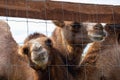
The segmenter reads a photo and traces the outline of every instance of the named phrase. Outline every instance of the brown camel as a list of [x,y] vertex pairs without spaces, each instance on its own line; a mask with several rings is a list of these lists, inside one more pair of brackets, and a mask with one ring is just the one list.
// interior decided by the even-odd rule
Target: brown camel
[[36,80],[73,80],[73,77],[71,76],[68,77],[68,73],[69,74],[66,68],[62,59],[61,60],[60,52],[54,48],[52,43],[51,39],[47,38],[45,35],[37,33],[36,33],[29,35],[26,39],[23,46],[20,47],[20,50],[21,54],[27,57],[29,62],[29,65],[35,70],[38,77],[38,79]]
[[108,33],[107,36],[104,41],[100,42],[94,42],[90,48],[89,49],[85,57],[81,63],[80,65],[84,67],[81,67],[85,69],[81,70],[84,72],[86,77],[83,79],[88,80],[120,80],[120,75],[119,77],[120,70],[120,66],[119,68],[120,62],[120,47],[119,43],[120,37],[120,24],[107,24],[105,27],[105,29],[107,32]]
[[76,73],[76,69],[75,71],[77,64],[78,66],[80,59],[81,61],[81,55],[84,49],[89,42],[91,42],[91,40],[89,38],[93,37],[91,38],[97,40],[102,40],[105,35],[105,32],[103,30],[103,26],[101,24],[97,23],[81,23],[74,21],[53,21],[53,23],[57,26],[53,33],[51,37],[53,41],[54,47],[58,50],[60,51],[62,59],[67,66],[68,64],[68,71],[74,76],[78,75]]
[[11,34],[9,25],[5,22],[4,21],[0,21],[0,80],[34,80],[35,76],[34,74],[35,72],[32,68],[27,65],[28,64],[25,59],[26,58],[23,58],[19,55],[17,51],[18,49],[18,45],[13,38]]

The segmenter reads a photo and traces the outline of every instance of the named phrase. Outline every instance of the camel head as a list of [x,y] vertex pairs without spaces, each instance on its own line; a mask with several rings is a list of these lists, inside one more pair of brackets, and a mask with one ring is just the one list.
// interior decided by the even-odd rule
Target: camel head
[[88,37],[93,41],[103,41],[107,35],[106,31],[104,29],[103,25],[99,23],[84,23],[84,25],[85,25],[88,32]]
[[24,43],[24,45],[20,47],[20,51],[23,55],[27,56],[29,63],[30,66],[35,69],[45,69],[50,62],[49,58],[50,60],[50,50],[52,47],[52,41],[48,38],[45,36],[39,36],[39,37],[31,39],[30,39]]

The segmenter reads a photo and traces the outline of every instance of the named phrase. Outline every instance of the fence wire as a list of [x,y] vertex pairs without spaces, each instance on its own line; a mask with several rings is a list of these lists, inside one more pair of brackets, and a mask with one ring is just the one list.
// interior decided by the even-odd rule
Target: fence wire
[[[35,32],[39,32],[45,34],[47,36],[51,36],[52,33],[55,28],[55,24],[54,26],[53,23],[51,21],[47,20],[41,20],[33,19],[29,19],[28,14],[28,10],[26,10],[26,14],[27,18],[17,18],[2,16],[1,15],[0,20],[4,20],[8,22],[7,23],[10,25],[12,34],[14,38],[19,45],[23,45],[24,39],[29,35]],[[87,77],[88,79],[87,70],[86,65],[78,65],[80,64],[76,65],[72,64],[70,65],[68,62],[68,55],[66,55],[66,62],[65,60],[66,64],[64,65],[49,65],[48,69],[49,73],[49,80],[51,80],[51,73],[50,71],[51,67],[55,67],[57,66],[62,67],[66,67],[66,70],[69,70],[68,66],[69,68],[69,66],[74,67],[84,67],[85,69],[85,79],[83,80],[88,80]],[[111,65],[115,68],[116,67],[120,67],[120,59],[119,61],[120,57],[120,52],[117,51],[115,51],[117,52],[112,54],[116,55],[118,60],[119,60],[118,62],[119,64],[109,64],[107,65]],[[96,73],[98,77],[102,75],[104,75],[105,70],[107,70],[106,68],[108,67],[104,66],[102,67],[100,72]],[[62,12],[63,17],[61,18],[64,22],[64,3],[62,3],[61,9],[63,13]],[[70,44],[75,46],[78,45],[82,46],[82,50],[83,50],[85,45],[83,40],[82,43],[83,44]],[[114,18],[115,19],[114,17],[115,15],[113,6],[111,9],[111,11],[113,14],[113,19],[115,22]],[[115,27],[114,28],[114,33],[113,31],[114,36],[118,37]],[[98,50],[98,54],[104,53],[103,52],[103,48],[100,48],[99,52]],[[16,66],[21,67],[24,65],[19,65],[15,64],[17,65],[12,65],[12,67],[16,67],[16,68],[18,67]],[[115,44],[116,44],[115,46],[116,50],[118,50],[116,49],[120,46],[119,45],[116,41]],[[109,47],[114,45],[109,44],[105,44],[104,47]],[[62,45],[66,46],[67,45],[66,43],[64,44],[57,42],[57,45]],[[96,11],[94,12],[99,13],[99,10],[97,8],[95,3],[94,7],[95,5]],[[95,14],[96,18],[96,21],[100,20],[99,19],[97,14]],[[67,71],[67,79],[69,80],[69,71]],[[8,12],[6,8],[5,14],[6,13],[9,14],[9,10]],[[45,9],[45,13],[44,13],[46,18],[47,18],[46,11]],[[91,64],[90,67],[99,67],[95,65],[91,66]],[[26,6],[29,7],[27,4],[27,0],[26,2]],[[0,43],[2,43],[5,41],[0,41]],[[8,0],[6,0],[6,4],[8,4],[7,1]],[[80,10],[80,8],[78,5],[78,9]],[[108,54],[109,56],[107,56],[111,58],[110,55]],[[83,30],[81,34],[85,33],[83,32]],[[70,52],[66,52],[67,54]],[[87,65],[88,68],[89,66],[89,65]],[[81,16],[80,13],[79,16]],[[71,14],[74,15],[76,14]],[[82,36],[84,36],[83,34]],[[106,56],[105,58],[107,58]],[[20,41],[17,41],[18,40]],[[103,56],[104,58],[104,55]],[[103,63],[104,65],[104,62]],[[7,67],[7,64],[6,65]]]

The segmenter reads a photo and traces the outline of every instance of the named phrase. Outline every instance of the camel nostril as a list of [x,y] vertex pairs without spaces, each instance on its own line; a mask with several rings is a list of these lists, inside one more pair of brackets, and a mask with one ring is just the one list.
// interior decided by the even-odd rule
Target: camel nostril
[[41,51],[42,49],[42,47],[37,47],[32,50],[34,51]]
[[102,28],[98,26],[95,26],[94,29],[97,30],[102,30]]
[[104,38],[106,35],[106,33],[103,33]]
[[41,60],[45,60],[45,57],[42,57]]
[[102,24],[96,24],[94,27],[95,30],[103,30],[103,28]]
[[42,50],[42,46],[41,45],[38,49],[38,50]]
[[36,61],[40,61],[45,60],[46,56],[45,58],[45,53],[41,53],[37,55],[36,56],[34,59]]
[[108,35],[103,31],[102,31],[98,34],[101,35],[102,37],[106,37]]
[[45,60],[46,56],[44,52],[39,54],[39,59],[41,60]]
[[99,27],[95,26],[94,29],[99,30]]

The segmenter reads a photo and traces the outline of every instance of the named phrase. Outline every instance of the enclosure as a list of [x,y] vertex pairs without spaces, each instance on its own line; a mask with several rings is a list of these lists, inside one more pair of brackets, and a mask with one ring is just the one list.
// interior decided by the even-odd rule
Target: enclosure
[[[83,62],[79,62],[79,64],[72,64],[67,63],[67,61],[68,57],[66,55],[66,63],[60,65],[56,65],[52,64],[53,65],[48,65],[48,75],[49,79],[50,80],[60,80],[57,78],[51,78],[52,73],[50,68],[53,67],[59,66],[62,70],[64,66],[67,71],[65,74],[68,76],[63,76],[64,80],[120,80],[119,74],[120,72],[120,61],[119,40],[120,20],[120,1],[116,0],[117,1],[112,0],[108,1],[104,1],[96,0],[98,1],[92,0],[84,0],[82,1],[76,0],[76,2],[71,0],[70,1],[64,0],[66,1],[58,0],[0,0],[0,20],[5,20],[3,21],[7,22],[10,27],[10,31],[12,34],[12,36],[15,41],[19,46],[23,46],[24,45],[24,41],[29,35],[34,33],[35,32],[42,33],[46,35],[47,37],[51,38],[52,35],[56,27],[55,23],[53,23],[54,20],[63,21],[73,21],[82,23],[86,22],[95,24],[100,23],[103,27],[107,24],[111,24],[113,25],[112,30],[109,35],[109,31],[108,33],[108,37],[110,35],[109,41],[103,41],[102,45],[101,47],[101,42],[97,44],[93,42],[93,44],[92,48],[96,48],[99,47],[99,49],[95,49],[99,52],[92,51],[94,52],[90,52],[90,54],[95,53],[95,61],[98,57],[98,62],[96,61],[90,62],[94,57],[93,55],[86,55],[86,53],[89,53],[90,45],[84,48],[84,44],[78,44],[83,46],[80,48],[84,51],[81,52],[83,56]],[[22,79],[21,77],[21,80],[43,80],[43,79],[37,78]],[[70,73],[69,71],[69,67],[67,66],[74,67],[79,67],[80,69],[75,70],[70,68]],[[20,67],[20,64],[17,65],[11,65],[11,67],[15,66],[16,69]],[[15,80],[8,77],[12,76],[11,75],[7,75],[8,78],[6,79],[5,80]],[[6,75],[1,73],[0,72],[0,80],[3,80],[4,80],[4,78],[2,79],[1,76]],[[97,52],[98,54],[102,53],[103,54],[96,58]],[[14,74],[22,75],[22,71],[20,72],[21,74],[17,73],[17,70]],[[57,71],[56,69],[55,74],[59,74],[59,70]],[[80,70],[85,70],[81,73],[75,73],[77,72],[82,71]],[[2,48],[2,39],[0,39],[1,40],[0,45]],[[62,44],[63,43],[57,43],[58,45],[62,45]],[[94,66],[90,67],[92,65],[88,65],[91,64],[92,62]],[[0,71],[2,71],[2,69],[0,66]],[[21,60],[21,57],[17,59]],[[97,72],[91,72],[95,70]],[[89,67],[84,67],[82,66],[87,66],[86,65]],[[87,62],[84,62],[84,58],[85,60]],[[117,43],[116,39],[117,40],[119,41]],[[62,75],[60,74],[61,75],[61,79],[62,79]],[[1,34],[0,36],[2,36],[2,32]],[[0,63],[2,63],[1,59]],[[87,68],[88,70],[89,72],[87,72]],[[85,76],[83,77],[79,77],[81,76]],[[14,78],[18,80],[20,79]],[[80,34],[83,36],[85,35]],[[69,53],[69,50],[68,52],[65,53]],[[8,72],[6,73],[9,73],[9,69]],[[82,75],[80,74],[84,74],[85,75]],[[63,44],[64,45],[66,45],[67,44]],[[8,66],[8,64],[5,65]],[[24,74],[27,75],[27,73]],[[77,76],[77,75],[81,75],[79,76]],[[48,79],[46,79],[44,80],[48,80]],[[1,53],[2,55],[2,50]],[[97,67],[98,69],[95,68]]]

